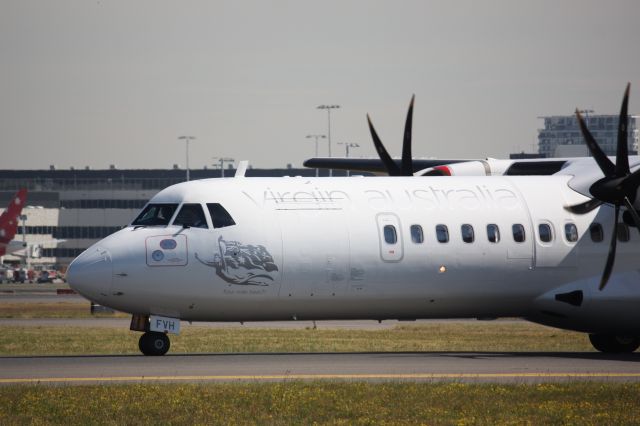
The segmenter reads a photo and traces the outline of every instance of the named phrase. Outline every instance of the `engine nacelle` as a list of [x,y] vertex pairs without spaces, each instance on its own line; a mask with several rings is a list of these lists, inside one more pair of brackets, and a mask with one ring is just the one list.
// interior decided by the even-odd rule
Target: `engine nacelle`
[[488,158],[485,160],[479,160],[465,161],[427,168],[414,173],[414,176],[492,176],[506,175],[509,168],[514,164],[514,160],[509,160]]
[[455,163],[427,168],[414,173],[415,176],[482,176],[489,175],[491,171],[489,165],[484,161],[469,161],[465,162]]

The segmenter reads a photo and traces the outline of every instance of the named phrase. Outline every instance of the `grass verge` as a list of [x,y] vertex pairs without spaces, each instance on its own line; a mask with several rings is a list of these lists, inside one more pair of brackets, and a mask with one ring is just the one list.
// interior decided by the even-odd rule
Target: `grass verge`
[[124,313],[104,313],[90,314],[90,302],[83,300],[78,302],[42,302],[26,303],[22,302],[18,303],[4,302],[0,305],[0,319],[22,319],[45,318],[54,318],[77,319],[101,317],[104,318],[127,318],[131,316]]
[[590,383],[511,385],[446,383],[442,384],[412,383],[310,382],[279,382],[252,384],[69,386],[10,386],[0,388],[0,425],[43,424],[334,424],[377,425],[394,424],[459,424],[579,424],[590,425],[613,424],[618,425],[637,424],[640,417],[640,384]]
[[[401,325],[390,329],[372,330],[344,329],[316,329],[214,328],[184,325],[181,335],[171,337],[171,353],[244,352],[339,352],[386,351],[498,351],[502,352],[537,351],[594,351],[585,334],[560,330],[524,322],[497,322],[487,323],[457,323],[437,322],[421,325]],[[97,354],[138,354],[137,341],[141,334],[125,329],[58,326],[12,326],[3,326],[3,337],[0,341],[0,355],[64,355]]]

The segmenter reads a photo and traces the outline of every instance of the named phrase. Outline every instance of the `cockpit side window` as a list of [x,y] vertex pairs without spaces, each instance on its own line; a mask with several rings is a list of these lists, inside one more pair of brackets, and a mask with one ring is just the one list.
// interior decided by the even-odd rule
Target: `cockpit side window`
[[207,206],[211,216],[212,223],[214,228],[219,228],[236,225],[236,223],[228,212],[221,204],[217,203],[208,203]]
[[194,204],[186,203],[182,205],[182,206],[174,221],[173,220],[173,225],[181,226],[185,227],[202,228],[208,228],[206,220],[202,206],[199,204]]
[[168,225],[171,218],[176,210],[178,204],[148,204],[131,224],[134,226],[164,226]]

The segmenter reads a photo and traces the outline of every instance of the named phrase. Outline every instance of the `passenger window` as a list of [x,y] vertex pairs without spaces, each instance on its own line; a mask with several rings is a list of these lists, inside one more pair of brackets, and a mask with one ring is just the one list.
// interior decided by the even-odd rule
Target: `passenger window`
[[463,224],[461,227],[461,232],[463,241],[466,243],[473,243],[474,239],[474,231],[472,225],[468,224]]
[[490,243],[498,243],[500,239],[500,235],[498,226],[495,224],[490,224],[488,225],[487,226],[487,237]]
[[437,240],[441,243],[447,243],[449,240],[449,235],[447,226],[441,224],[436,226],[436,232]]
[[182,226],[186,228],[192,227],[197,228],[208,228],[203,209],[200,204],[188,204],[184,203],[181,208],[172,225]]
[[411,225],[410,230],[412,241],[417,244],[422,244],[424,240],[423,230],[421,226],[419,225]]
[[397,240],[397,235],[395,227],[392,225],[385,225],[383,229],[384,237],[386,243],[389,244],[396,244]]
[[577,241],[578,239],[578,231],[576,225],[572,223],[569,223],[565,224],[565,236],[567,241],[572,243]]
[[174,213],[178,205],[179,204],[148,204],[132,223],[133,226],[155,226],[168,225],[170,220]]
[[617,235],[618,241],[623,242],[628,242],[630,239],[629,227],[626,224],[622,223],[618,223],[617,231]]
[[212,223],[214,228],[219,228],[236,225],[236,223],[228,212],[221,204],[217,203],[208,203],[207,206],[211,217]]
[[541,223],[538,227],[539,237],[540,241],[546,243],[552,242],[553,236],[552,230],[550,225],[546,223]]
[[591,239],[594,242],[602,242],[604,238],[604,234],[603,229],[601,224],[597,223],[593,223],[590,227],[590,231]]
[[521,243],[525,241],[525,230],[523,225],[521,224],[513,224],[512,227],[513,238],[515,242]]

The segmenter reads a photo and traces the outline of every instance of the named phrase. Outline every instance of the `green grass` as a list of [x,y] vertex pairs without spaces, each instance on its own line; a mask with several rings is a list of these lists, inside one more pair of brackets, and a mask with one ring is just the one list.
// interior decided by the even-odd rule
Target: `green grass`
[[426,424],[434,425],[555,424],[608,425],[638,424],[640,420],[640,384],[589,383],[514,385],[444,383],[440,384],[416,383],[396,383],[281,382],[269,383],[186,385],[42,386],[9,386],[0,388],[0,425],[39,424],[270,424],[279,425],[298,424],[369,425]]
[[[495,322],[487,323],[437,322],[420,325],[403,325],[388,329],[372,330],[350,329],[321,329],[215,328],[184,325],[180,336],[171,335],[171,353],[242,352],[349,352],[372,351],[594,351],[585,334],[559,330],[525,322]],[[126,328],[50,326],[12,326],[3,326],[3,337],[0,341],[0,355],[68,355],[91,354],[129,354],[138,353],[137,343],[140,333],[130,331]]]
[[59,289],[69,290],[70,288],[68,284],[63,282],[57,283],[44,283],[40,284],[36,283],[0,283],[0,291],[12,291],[17,293],[26,292],[42,292],[46,293],[50,292],[54,292]]
[[103,318],[114,317],[125,318],[130,316],[123,313],[100,313],[92,315],[90,312],[90,303],[85,300],[75,302],[47,302],[17,303],[3,302],[0,306],[0,318],[10,319],[55,318],[80,319],[84,318],[103,317]]

